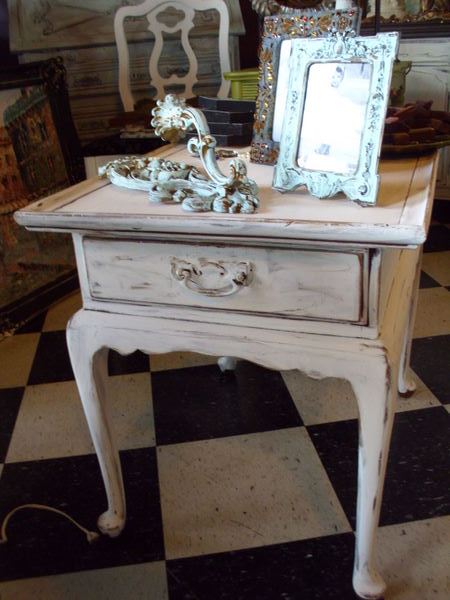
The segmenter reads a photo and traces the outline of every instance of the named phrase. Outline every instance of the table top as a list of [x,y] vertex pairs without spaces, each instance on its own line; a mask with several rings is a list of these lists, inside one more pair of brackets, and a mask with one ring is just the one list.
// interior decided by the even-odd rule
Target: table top
[[[190,213],[183,210],[180,205],[150,203],[146,192],[113,186],[108,180],[95,177],[27,206],[16,213],[16,220],[30,229],[72,231],[167,233],[200,236],[213,236],[344,242],[360,244],[415,246],[422,244],[426,239],[435,187],[438,157],[437,153],[426,156],[381,161],[379,171],[381,179],[377,205],[363,207],[341,196],[322,200],[311,196],[306,190],[300,189],[294,192],[282,193],[272,189],[273,167],[248,162],[248,174],[259,186],[260,206],[257,212],[252,214]],[[167,146],[158,150],[154,154],[185,162],[201,167],[200,160],[189,155],[184,146]],[[219,164],[223,172],[228,172],[228,160],[220,160]]]

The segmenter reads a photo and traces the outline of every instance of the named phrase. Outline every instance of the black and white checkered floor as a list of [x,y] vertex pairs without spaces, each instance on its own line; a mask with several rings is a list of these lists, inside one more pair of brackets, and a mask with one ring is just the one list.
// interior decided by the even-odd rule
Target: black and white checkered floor
[[[8,543],[0,546],[0,600],[124,600],[275,600],[350,599],[354,543],[357,439],[356,404],[349,384],[338,380],[311,381],[297,372],[274,372],[241,361],[234,374],[221,374],[213,358],[179,353],[149,358],[139,353],[124,358],[111,352],[109,389],[114,427],[121,452],[128,507],[128,521],[124,533],[116,539],[103,538],[90,546],[82,533],[56,514],[29,510],[20,511],[9,521]],[[398,402],[378,539],[379,562],[389,586],[386,600],[448,600],[449,480],[450,326],[450,232],[447,224],[434,222],[426,245],[412,358],[419,389],[413,397]],[[67,319],[81,304],[77,295],[67,298],[0,344],[0,520],[17,505],[33,502],[61,508],[92,530],[106,502],[98,465],[84,419],[66,349],[64,329]]]

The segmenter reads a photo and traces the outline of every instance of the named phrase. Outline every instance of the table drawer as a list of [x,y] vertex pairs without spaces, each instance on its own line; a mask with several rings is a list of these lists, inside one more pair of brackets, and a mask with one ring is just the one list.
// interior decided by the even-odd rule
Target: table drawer
[[161,304],[274,315],[297,319],[325,319],[331,321],[364,322],[367,269],[367,251],[335,251],[308,249],[296,249],[200,244],[84,238],[84,249],[90,297],[97,300],[125,302],[142,305]]

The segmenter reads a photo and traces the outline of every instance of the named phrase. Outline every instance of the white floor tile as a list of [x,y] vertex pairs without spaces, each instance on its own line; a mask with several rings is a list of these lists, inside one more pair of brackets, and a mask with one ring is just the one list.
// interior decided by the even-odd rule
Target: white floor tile
[[442,286],[450,286],[450,251],[445,251],[443,252],[434,252],[424,253],[422,259],[422,269]]
[[165,537],[166,558],[175,558],[265,545],[326,535],[351,530],[346,517],[305,428],[291,428],[271,432],[158,447],[158,466]]
[[171,352],[171,353],[151,355],[150,360],[151,368],[152,372],[162,371],[172,369],[176,369],[217,364],[217,357],[188,352]]
[[[358,418],[357,402],[352,389],[350,383],[344,380],[330,378],[322,380],[315,380],[297,371],[284,371],[282,375],[285,382],[305,425],[314,425],[324,423]],[[413,373],[417,388],[414,394],[408,398],[398,398],[396,412],[404,412],[410,410],[422,409],[441,405],[434,395],[420,379],[417,375]]]
[[73,294],[62,300],[48,310],[43,327],[43,331],[65,330],[67,322],[73,315],[77,311],[81,308],[82,304],[80,291]]
[[449,544],[450,536],[450,517],[440,517],[434,519],[407,523],[380,528],[378,532],[377,556],[381,571],[388,587],[385,600],[448,600],[450,596]]
[[0,600],[66,600],[168,600],[168,595],[165,568],[164,562],[154,562],[135,565],[50,576],[11,581],[0,583]]
[[22,334],[4,338],[0,343],[0,388],[17,387],[26,386],[33,362],[40,335],[39,333],[31,333],[29,334]]
[[450,296],[448,291],[444,288],[438,288],[419,289],[416,320],[413,335],[414,338],[434,336],[439,335],[450,334]]
[[[17,419],[8,452],[6,462],[14,462],[52,458],[85,454],[94,452],[75,382],[65,382],[30,386],[26,388]],[[151,397],[150,377],[147,373],[109,377],[107,395],[111,409],[112,426],[119,450],[152,446],[155,442],[153,415]]]
[[329,378],[321,380],[315,380],[298,371],[283,371],[282,376],[301,416],[305,425],[313,425],[323,423],[358,418],[358,411],[356,401],[352,388],[349,382],[341,379]]
[[436,397],[417,375],[413,371],[412,375],[417,387],[413,395],[408,398],[399,397],[396,408],[396,412],[404,412],[410,410],[414,410],[428,408],[434,406],[440,406],[441,404]]

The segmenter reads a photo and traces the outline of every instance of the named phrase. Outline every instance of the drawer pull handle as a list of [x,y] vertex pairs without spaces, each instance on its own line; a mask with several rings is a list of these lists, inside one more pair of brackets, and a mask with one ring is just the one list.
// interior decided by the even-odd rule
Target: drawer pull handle
[[173,278],[192,291],[204,295],[213,297],[228,296],[238,292],[242,288],[250,285],[253,277],[253,265],[249,262],[243,262],[229,263],[204,260],[199,260],[197,264],[192,263],[181,259],[173,258],[171,262],[171,270]]

